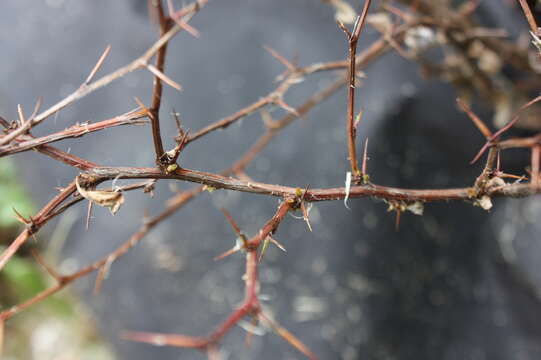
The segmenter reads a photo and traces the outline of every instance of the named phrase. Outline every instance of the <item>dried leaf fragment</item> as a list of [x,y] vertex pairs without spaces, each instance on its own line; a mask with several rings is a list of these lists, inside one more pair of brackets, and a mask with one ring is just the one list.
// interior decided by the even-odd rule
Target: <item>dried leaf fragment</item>
[[422,52],[428,48],[436,43],[436,36],[434,32],[431,28],[424,26],[418,26],[407,30],[404,38],[404,42],[409,49],[415,53],[418,54]]
[[390,34],[393,28],[393,23],[389,13],[379,12],[379,13],[375,13],[368,16],[366,22],[372,26],[380,32],[384,34]]
[[423,203],[419,201],[416,201],[406,206],[406,210],[407,210],[416,215],[421,216],[423,215],[424,209],[424,205]]
[[109,209],[113,215],[118,211],[120,207],[124,202],[124,198],[123,194],[119,191],[107,190],[95,190],[81,186],[79,178],[79,175],[76,179],[76,186],[79,193],[86,199],[98,205],[109,208]]
[[489,211],[492,207],[493,205],[490,197],[486,195],[484,195],[479,199],[475,201],[474,205],[478,206],[487,211]]
[[347,2],[343,0],[327,0],[325,1],[335,8],[335,20],[342,23],[347,24],[354,24],[357,15],[353,7]]

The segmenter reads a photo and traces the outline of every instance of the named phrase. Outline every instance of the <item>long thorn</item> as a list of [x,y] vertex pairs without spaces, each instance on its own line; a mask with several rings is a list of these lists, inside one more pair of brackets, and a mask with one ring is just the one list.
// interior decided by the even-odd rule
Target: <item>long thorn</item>
[[36,251],[33,249],[31,249],[31,252],[36,261],[42,266],[49,275],[59,282],[63,281],[62,280],[62,276],[55,271],[50,265],[48,265],[44,258]]
[[21,104],[18,104],[17,107],[18,114],[20,125],[23,126],[26,122],[26,118],[24,112],[24,111]]
[[217,256],[212,259],[215,261],[217,261],[229,256],[241,250],[243,248],[239,246],[236,246],[232,248]]
[[151,64],[146,64],[146,68],[153,74],[167,84],[172,87],[179,91],[183,90],[182,89],[182,86],[173,80],[168,77],[162,72],[153,65]]
[[221,210],[224,215],[231,226],[235,232],[238,237],[243,237],[244,235],[236,222],[225,208],[221,208]]
[[368,173],[367,172],[367,167],[368,153],[367,149],[368,145],[368,138],[366,138],[365,141],[364,148],[363,152],[362,165],[361,171],[362,175],[366,177]]
[[43,99],[42,96],[38,96],[33,112],[30,117],[28,121],[32,121],[38,113],[40,109],[42,102]]
[[261,312],[259,314],[259,319],[269,324],[270,327],[280,336],[287,342],[310,359],[313,360],[317,359],[316,355],[301,341],[294,335],[286,329],[281,326],[273,320],[268,316]]
[[471,110],[468,105],[459,98],[457,98],[456,101],[459,106],[463,112],[464,111],[487,140],[488,139],[492,137],[492,133],[489,129],[487,125]]
[[290,71],[294,71],[296,70],[296,66],[275,50],[272,48],[264,44],[263,48],[267,51]]
[[90,84],[92,80],[101,67],[111,50],[111,45],[108,45],[102,54],[86,79],[84,83],[86,85]]
[[175,12],[172,0],[168,0],[168,9],[171,19],[176,22],[178,26],[182,28],[186,31],[192,35],[198,39],[200,35],[199,31],[189,24],[181,19],[180,16],[175,16]]

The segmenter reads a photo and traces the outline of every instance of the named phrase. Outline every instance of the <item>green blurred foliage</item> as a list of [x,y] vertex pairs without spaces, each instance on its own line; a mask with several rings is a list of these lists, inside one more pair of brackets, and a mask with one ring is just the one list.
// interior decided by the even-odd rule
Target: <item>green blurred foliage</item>
[[17,176],[15,166],[12,160],[4,158],[0,160],[0,228],[4,228],[14,226],[19,223],[14,215],[13,208],[15,208],[22,216],[27,216],[33,213],[34,207],[21,183],[17,180]]
[[13,257],[8,263],[4,269],[2,275],[3,279],[10,287],[11,293],[17,294],[17,298],[27,298],[44,289],[45,285],[41,272],[29,260],[19,257]]
[[[27,309],[7,322],[3,352],[0,356],[1,360],[55,360],[60,359],[101,360],[113,360],[114,356],[97,332],[92,321],[92,316],[69,291],[64,290]],[[19,304],[51,286],[54,281],[29,254],[19,251],[6,265],[0,273],[0,310]],[[17,177],[16,164],[10,159],[0,159],[0,245],[0,254],[22,226],[15,216],[14,208],[23,216],[27,218],[34,213],[35,209],[23,185]],[[30,242],[25,246],[32,246],[35,242]]]

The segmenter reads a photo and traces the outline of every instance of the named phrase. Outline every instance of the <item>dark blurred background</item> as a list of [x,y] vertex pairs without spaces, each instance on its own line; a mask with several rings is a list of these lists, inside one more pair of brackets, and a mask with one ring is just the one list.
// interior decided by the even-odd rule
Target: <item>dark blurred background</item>
[[[264,304],[280,323],[295,334],[323,359],[537,359],[541,354],[541,339],[538,260],[539,198],[523,200],[498,200],[490,213],[466,203],[428,204],[422,217],[404,213],[399,231],[395,231],[394,216],[383,202],[371,199],[349,200],[350,211],[340,202],[316,204],[311,212],[312,233],[302,220],[288,217],[275,236],[288,249],[285,254],[271,247],[261,268],[261,291],[269,300]],[[242,300],[244,261],[237,255],[215,263],[213,257],[231,247],[235,237],[219,209],[227,208],[247,234],[254,234],[275,211],[277,199],[224,191],[203,194],[149,234],[141,244],[114,264],[100,294],[93,296],[94,275],[78,281],[72,288],[91,309],[99,331],[110,342],[118,359],[199,359],[205,356],[192,350],[156,347],[120,340],[119,332],[126,330],[204,335],[210,332]],[[183,33],[170,44],[166,66],[166,74],[183,85],[184,92],[165,87],[161,119],[166,148],[172,148],[176,131],[170,111],[178,111],[186,128],[196,130],[247,105],[270,92],[283,67],[262,48],[266,44],[290,59],[297,57],[300,65],[346,57],[346,39],[334,21],[334,8],[318,0],[240,1],[211,1],[191,22],[201,33],[200,40]],[[42,96],[46,108],[80,86],[108,43],[113,49],[99,74],[106,74],[138,57],[157,38],[157,27],[148,21],[146,1],[3,0],[0,14],[1,28],[0,114],[9,119],[16,119],[16,104],[22,104],[29,114],[38,96]],[[358,143],[369,137],[369,172],[373,182],[383,185],[422,188],[470,186],[482,167],[467,165],[484,140],[466,117],[455,109],[456,90],[441,81],[421,79],[417,66],[392,53],[369,66],[358,94],[364,113]],[[344,124],[346,93],[341,91],[285,130],[246,171],[257,181],[303,187],[343,186],[347,167]],[[159,181],[153,198],[135,192],[128,194],[125,205],[113,218],[105,208],[95,209],[90,230],[84,231],[86,206],[81,203],[64,215],[66,240],[61,245],[52,235],[59,222],[51,224],[38,235],[40,245],[59,247],[58,267],[69,272],[108,253],[137,230],[145,213],[156,214],[174,192],[192,188],[191,184]],[[152,74],[140,70],[68,107],[34,130],[35,136],[57,131],[78,122],[103,120],[135,108],[134,95],[150,103]],[[57,144],[62,149],[105,166],[154,166],[149,126],[115,128]],[[265,128],[257,114],[192,144],[181,155],[180,166],[214,173],[229,167],[256,139]],[[13,156],[23,181],[38,208],[53,196],[55,187],[66,185],[78,172],[33,152]],[[244,347],[245,330],[233,330],[221,343],[225,359],[299,359],[303,357],[274,333],[254,338],[250,348]],[[480,22],[503,27],[515,35],[516,29],[527,29],[520,12],[505,1],[484,1],[476,14]],[[295,107],[314,91],[329,84],[335,74],[317,74],[290,90],[284,100]],[[522,173],[529,155],[519,153],[505,165]],[[359,41],[360,52],[380,35],[368,26]],[[273,117],[279,118],[284,111],[272,108]]]

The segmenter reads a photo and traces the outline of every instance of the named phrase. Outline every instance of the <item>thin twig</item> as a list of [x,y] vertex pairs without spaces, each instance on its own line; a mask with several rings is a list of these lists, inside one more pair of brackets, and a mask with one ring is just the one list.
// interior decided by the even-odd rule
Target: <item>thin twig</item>
[[535,192],[536,191],[540,188],[539,180],[540,162],[541,149],[541,145],[537,145],[532,147],[531,152],[531,183]]
[[51,267],[39,253],[33,249],[32,248],[31,252],[33,256],[40,265],[44,268],[47,273],[57,281],[61,281],[61,276],[57,273],[55,269]]
[[15,143],[2,146],[0,146],[0,157],[30,150],[39,146],[59,141],[64,139],[80,137],[88,133],[102,130],[118,126],[127,125],[136,125],[149,123],[147,122],[149,121],[142,118],[146,115],[140,111],[134,111],[106,120],[90,124],[86,123],[74,125],[64,130],[37,138],[34,138],[30,136],[20,136]]
[[177,13],[175,9],[174,8],[173,2],[172,0],[168,0],[168,9],[170,17],[180,26],[184,28],[184,30],[191,34],[192,35],[197,38],[200,36],[199,31],[186,22],[181,19],[182,15],[182,11]]
[[56,160],[64,163],[68,165],[80,169],[78,170],[86,171],[99,166],[97,164],[89,161],[63,151],[49,145],[41,145],[35,149],[42,154],[46,155]]
[[526,0],[518,0],[529,25],[532,32],[532,33],[537,35],[538,31],[538,26],[531,10]]
[[471,162],[471,164],[475,163],[489,147],[493,145],[494,141],[496,141],[503,133],[507,131],[517,123],[521,116],[522,112],[537,102],[541,101],[541,95],[526,103],[526,104],[522,105],[512,120],[491,136],[487,141]]
[[302,353],[308,358],[312,360],[316,360],[317,356],[303,343],[296,336],[286,329],[280,325],[269,316],[264,313],[265,312],[260,312],[258,316],[259,319],[263,320],[280,336],[290,344]]
[[348,78],[349,76],[348,91],[347,120],[347,127],[348,151],[351,170],[353,175],[357,178],[356,181],[361,181],[358,178],[361,174],[358,168],[355,143],[356,131],[354,124],[355,101],[356,73],[356,52],[358,40],[366,19],[371,0],[365,0],[363,9],[361,15],[357,17],[353,30],[350,33],[343,24],[339,24],[348,37],[349,45],[349,61]]
[[492,137],[492,133],[489,129],[487,125],[472,111],[466,103],[459,98],[457,98],[456,101],[459,106],[468,116],[483,135],[486,139],[488,139]]
[[273,103],[282,107],[294,115],[298,115],[298,109],[294,109],[283,102],[282,98],[292,85],[296,84],[301,77],[319,72],[346,68],[349,65],[344,61],[339,62],[317,63],[301,68],[297,68],[286,77],[275,90],[233,114],[217,121],[207,126],[188,137],[187,142],[188,144],[202,137],[215,130],[225,128],[237,121],[246,117],[265,106]]
[[[167,49],[167,42],[158,51],[156,57],[156,65],[155,67],[147,65],[147,68],[155,75],[154,80],[154,84],[152,94],[152,103],[150,109],[152,116],[150,116],[152,129],[152,133],[155,150],[156,162],[157,166],[162,166],[162,157],[164,154],[164,149],[160,132],[160,118],[159,114],[161,105],[162,92],[163,92],[162,80],[168,82],[163,74]],[[163,37],[171,28],[172,24],[166,17],[163,10],[162,1],[153,1],[149,0],[149,6],[154,6],[158,15],[160,30],[160,37]],[[183,28],[177,24],[177,28]]]

